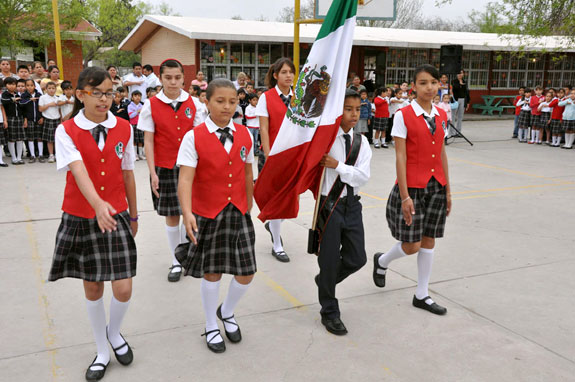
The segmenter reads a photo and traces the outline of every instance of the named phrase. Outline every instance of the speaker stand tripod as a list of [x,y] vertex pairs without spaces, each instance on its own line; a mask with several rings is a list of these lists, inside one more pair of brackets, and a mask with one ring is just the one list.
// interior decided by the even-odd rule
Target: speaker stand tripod
[[450,132],[452,128],[454,132],[455,130],[455,134],[450,135],[449,137],[445,139],[445,144],[448,145],[453,142],[455,138],[462,138],[468,143],[472,146],[474,145],[469,139],[462,134],[460,130],[459,130],[450,122],[449,121],[450,130]]

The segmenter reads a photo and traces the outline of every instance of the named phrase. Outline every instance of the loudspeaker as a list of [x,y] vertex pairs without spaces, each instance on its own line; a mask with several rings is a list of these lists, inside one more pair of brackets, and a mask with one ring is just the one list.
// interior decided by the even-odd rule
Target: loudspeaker
[[445,74],[455,74],[459,73],[462,69],[462,65],[463,45],[442,45],[440,51],[440,73]]

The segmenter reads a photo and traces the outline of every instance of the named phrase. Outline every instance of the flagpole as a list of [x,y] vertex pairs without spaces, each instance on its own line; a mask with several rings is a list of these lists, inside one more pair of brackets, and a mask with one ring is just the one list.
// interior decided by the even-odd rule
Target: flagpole
[[52,7],[54,28],[55,40],[55,46],[57,62],[60,74],[60,79],[64,79],[64,71],[62,57],[61,38],[60,33],[60,29],[58,9],[58,0],[52,0]]
[[319,211],[321,195],[321,192],[323,184],[326,171],[326,168],[324,167],[321,175],[319,185],[318,192],[315,205],[313,218],[312,221],[312,225],[311,229],[314,230],[316,229],[317,222]]
[[308,19],[304,20],[300,19],[301,15],[301,0],[295,0],[294,7],[294,31],[293,54],[293,61],[295,68],[295,72],[296,76],[299,75],[300,55],[300,24],[321,24],[323,21],[323,19]]

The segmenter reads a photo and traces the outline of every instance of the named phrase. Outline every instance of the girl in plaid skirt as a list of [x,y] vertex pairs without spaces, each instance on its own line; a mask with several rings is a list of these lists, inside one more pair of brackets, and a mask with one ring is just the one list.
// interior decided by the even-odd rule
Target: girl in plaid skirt
[[23,145],[26,135],[25,127],[27,126],[27,121],[24,112],[24,107],[20,102],[21,98],[16,90],[18,81],[12,77],[6,77],[4,83],[6,90],[2,94],[1,101],[6,113],[5,128],[7,124],[7,128],[5,131],[7,134],[6,138],[12,159],[12,164],[18,165],[25,164],[22,159]]
[[520,143],[526,143],[528,139],[529,129],[531,125],[531,114],[530,99],[532,94],[532,90],[530,88],[526,88],[521,98],[517,101],[516,106],[520,107],[520,113],[518,119],[518,126],[519,130],[518,141]]
[[447,310],[433,301],[429,295],[428,289],[434,253],[435,238],[443,237],[446,218],[450,214],[451,200],[447,158],[444,143],[444,138],[448,128],[446,112],[432,105],[432,100],[439,90],[439,73],[435,67],[428,65],[422,65],[415,70],[415,88],[418,99],[396,113],[392,133],[395,140],[397,182],[392,190],[387,204],[386,217],[392,234],[398,241],[387,253],[375,253],[374,262],[373,279],[377,287],[385,287],[386,271],[391,261],[417,253],[418,275],[418,285],[412,302],[414,306],[439,315],[445,314]]
[[564,106],[559,106],[559,102],[565,98],[565,92],[563,88],[560,88],[557,92],[557,96],[550,102],[549,106],[552,110],[550,125],[551,132],[553,139],[551,146],[556,147],[560,147],[561,140],[563,135],[563,131],[561,122],[564,110]]
[[182,89],[184,82],[184,72],[182,64],[174,59],[166,59],[160,66],[160,78],[163,88],[158,94],[145,102],[139,114],[137,129],[144,131],[144,149],[150,175],[150,183],[154,208],[158,215],[165,217],[167,235],[172,264],[167,280],[174,283],[180,280],[182,268],[175,256],[175,249],[181,242],[185,242],[185,229],[180,226],[180,219],[181,211],[177,193],[179,170],[176,164],[178,151],[185,134],[200,123],[198,114],[199,102],[194,99]]
[[[129,365],[133,359],[132,350],[120,332],[121,324],[129,306],[132,290],[132,278],[136,273],[136,248],[134,238],[138,229],[138,221],[135,180],[133,172],[134,164],[133,136],[131,127],[127,121],[115,117],[109,110],[114,97],[113,84],[108,72],[100,68],[93,67],[83,70],[79,77],[74,107],[71,118],[57,127],[55,140],[58,170],[67,170],[67,177],[62,219],[57,233],[55,249],[49,280],[54,281],[64,277],[78,278],[83,280],[87,308],[97,348],[97,356],[87,370],[85,376],[88,381],[95,381],[102,378],[110,361],[109,343],[119,363]],[[111,281],[113,294],[110,306],[110,319],[107,324],[103,298],[104,281]]]
[[28,141],[28,147],[31,155],[29,163],[34,163],[36,160],[35,141],[39,141],[39,153],[38,157],[41,163],[43,160],[43,148],[40,125],[42,122],[42,115],[39,110],[38,102],[41,95],[36,89],[36,84],[34,80],[28,79],[26,82],[26,91],[22,97],[25,103],[25,109],[28,125],[26,130]]
[[[225,352],[226,348],[218,327],[217,318],[222,320],[227,338],[234,343],[240,342],[242,338],[240,329],[234,317],[234,309],[249,287],[256,271],[255,250],[255,233],[250,214],[253,201],[253,180],[252,165],[254,160],[252,136],[245,126],[233,123],[232,119],[238,100],[234,84],[226,79],[217,79],[210,83],[207,90],[208,108],[210,113],[205,122],[186,134],[179,151],[177,163],[180,167],[178,193],[187,234],[191,241],[178,247],[177,256],[187,275],[202,279],[201,294],[206,320],[205,332],[207,347],[215,353]],[[220,280],[223,273],[234,275],[224,302],[218,306]]]
[[[0,167],[8,167],[8,163],[7,165],[3,160],[4,150],[4,145],[6,145],[5,131],[7,127],[7,122],[4,108],[2,104],[0,102]],[[0,90],[3,86],[3,81],[4,80],[0,79]]]
[[376,91],[377,96],[374,99],[375,109],[376,107],[374,122],[375,137],[374,140],[374,148],[388,148],[386,141],[386,132],[389,121],[390,114],[389,111],[389,98],[391,94],[391,90],[388,88],[381,88]]

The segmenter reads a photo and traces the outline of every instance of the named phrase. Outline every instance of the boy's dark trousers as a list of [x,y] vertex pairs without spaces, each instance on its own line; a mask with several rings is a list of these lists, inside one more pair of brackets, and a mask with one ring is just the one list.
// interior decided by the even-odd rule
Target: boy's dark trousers
[[372,144],[373,142],[373,131],[374,117],[372,116],[369,120],[367,137],[369,143]]
[[320,312],[322,316],[328,319],[339,318],[340,314],[338,302],[335,296],[336,285],[363,267],[366,263],[364,229],[362,219],[362,206],[357,195],[350,198],[346,197],[340,199],[324,230],[322,237],[318,259],[320,270],[318,283],[319,301],[322,307]]

